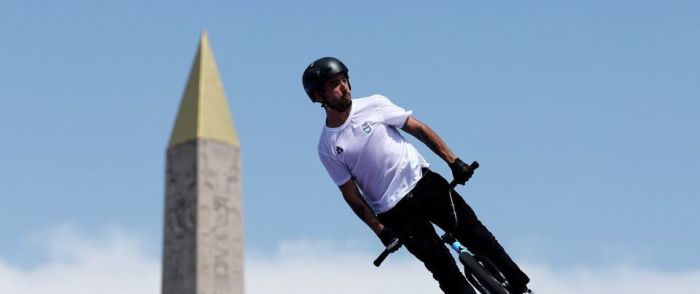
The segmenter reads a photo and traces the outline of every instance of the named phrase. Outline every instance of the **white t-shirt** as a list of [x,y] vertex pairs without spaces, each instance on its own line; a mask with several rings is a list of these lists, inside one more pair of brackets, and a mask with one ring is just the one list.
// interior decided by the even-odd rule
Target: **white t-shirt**
[[413,188],[422,176],[421,169],[428,166],[427,162],[409,142],[396,129],[402,127],[412,112],[397,106],[384,96],[374,95],[366,98],[353,99],[349,117],[341,126],[334,128],[324,126],[318,146],[318,153],[321,161],[336,185],[341,186],[353,177],[368,205],[378,214],[389,210]]

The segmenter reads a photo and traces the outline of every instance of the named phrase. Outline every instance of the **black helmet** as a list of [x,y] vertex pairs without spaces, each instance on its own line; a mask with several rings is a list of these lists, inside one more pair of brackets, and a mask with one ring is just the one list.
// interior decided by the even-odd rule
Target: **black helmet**
[[313,103],[314,102],[321,102],[313,97],[313,93],[319,89],[328,78],[339,73],[344,73],[347,79],[349,80],[348,69],[339,59],[332,57],[323,57],[311,63],[304,72],[302,80],[305,91]]

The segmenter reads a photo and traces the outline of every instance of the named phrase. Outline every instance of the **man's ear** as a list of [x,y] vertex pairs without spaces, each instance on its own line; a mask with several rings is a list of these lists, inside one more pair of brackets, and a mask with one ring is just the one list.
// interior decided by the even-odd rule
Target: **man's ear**
[[318,91],[314,91],[313,94],[313,101],[316,102],[322,103],[323,99],[321,96],[321,95]]

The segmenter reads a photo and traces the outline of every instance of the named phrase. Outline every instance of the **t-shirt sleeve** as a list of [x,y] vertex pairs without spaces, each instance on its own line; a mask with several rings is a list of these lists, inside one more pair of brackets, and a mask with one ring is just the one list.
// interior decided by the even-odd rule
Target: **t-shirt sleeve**
[[330,176],[337,186],[340,186],[346,183],[351,178],[351,174],[345,165],[336,158],[326,152],[319,150],[318,154],[321,161]]
[[386,124],[391,125],[398,128],[402,128],[409,116],[412,115],[412,111],[402,108],[396,105],[390,101],[386,96],[376,95],[377,99],[377,109],[380,116]]

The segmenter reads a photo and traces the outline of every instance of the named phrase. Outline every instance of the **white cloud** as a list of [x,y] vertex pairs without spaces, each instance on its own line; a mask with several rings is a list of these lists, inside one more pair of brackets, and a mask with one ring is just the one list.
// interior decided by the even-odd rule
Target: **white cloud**
[[618,266],[606,268],[580,268],[563,271],[555,271],[544,266],[532,266],[527,268],[528,272],[533,278],[532,287],[541,293],[556,293],[567,294],[572,293],[621,294],[658,293],[696,293],[700,287],[700,270],[681,272],[664,272],[627,266]]
[[389,258],[379,269],[372,266],[373,256],[352,249],[353,245],[324,242],[298,241],[289,243],[283,243],[275,253],[263,258],[255,256],[248,258],[248,265],[246,269],[248,293],[306,293],[310,294],[323,293],[380,293],[384,294],[403,293],[439,293],[439,290],[427,271],[421,265],[414,261],[400,258]]
[[[436,283],[422,265],[410,256],[404,256],[400,258],[391,257],[378,269],[370,264],[375,256],[357,251],[352,251],[351,246],[320,242],[299,241],[290,243],[283,243],[278,251],[265,259],[251,258],[247,270],[248,292],[253,294],[262,293],[329,293],[332,288],[334,293],[440,293]],[[532,278],[531,288],[537,293],[576,294],[584,293],[607,294],[674,293],[696,293],[700,286],[700,270],[681,272],[667,272],[624,266],[612,266],[603,268],[579,267],[563,270],[556,269],[543,265],[523,264],[523,268]]]
[[137,239],[113,229],[106,230],[101,234],[92,238],[83,237],[73,229],[63,226],[38,235],[35,239],[45,245],[49,255],[48,261],[30,269],[21,269],[5,262],[0,255],[0,293],[17,294],[42,294],[46,293],[65,294],[88,294],[160,293],[160,261],[156,258],[146,256],[142,247]]
[[[160,294],[160,257],[147,255],[139,239],[117,230],[107,230],[97,236],[87,237],[78,233],[73,229],[62,227],[44,235],[39,239],[46,243],[49,256],[49,260],[31,269],[23,269],[8,263],[0,255],[0,293],[19,294],[118,294]],[[406,254],[390,257],[380,269],[370,265],[375,255],[357,249],[357,245],[302,240],[282,243],[276,251],[264,254],[248,251],[245,273],[247,294],[302,293],[306,294],[325,293],[439,293],[437,286],[428,273],[419,263]],[[601,268],[581,267],[564,270],[554,270],[547,265],[522,265],[534,280],[531,285],[535,292],[564,294],[573,293],[619,294],[632,293],[695,293],[700,286],[700,270],[680,272],[667,272],[624,266]]]

